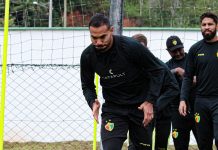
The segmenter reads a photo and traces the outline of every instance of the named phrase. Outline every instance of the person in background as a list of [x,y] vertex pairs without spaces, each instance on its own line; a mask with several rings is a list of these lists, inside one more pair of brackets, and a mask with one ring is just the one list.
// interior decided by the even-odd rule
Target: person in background
[[204,38],[193,45],[192,45],[188,53],[186,66],[185,67],[185,72],[184,79],[182,85],[181,94],[180,98],[184,106],[180,108],[180,113],[184,116],[188,116],[188,108],[185,103],[189,100],[190,94],[192,87],[192,82],[195,75],[196,75],[196,91],[195,110],[194,108],[195,115],[195,119],[197,131],[199,148],[201,150],[213,150],[213,140],[215,137],[215,144],[218,149],[218,82],[217,78],[218,72],[218,38],[217,34],[218,24],[218,18],[216,14],[209,12],[205,12],[200,17],[200,24],[201,32]]
[[94,81],[95,72],[100,76],[100,83],[102,87],[102,93],[105,100],[102,106],[101,135],[101,139],[104,150],[121,150],[124,141],[126,140],[128,130],[134,146],[138,150],[152,150],[152,131],[146,128],[153,119],[154,115],[153,107],[160,91],[160,79],[164,72],[165,68],[149,50],[136,41],[131,38],[123,36],[117,36],[113,35],[113,27],[110,23],[108,17],[102,14],[96,14],[91,19],[89,23],[89,28],[91,40],[92,43],[83,51],[80,60],[80,66],[81,82],[83,93],[88,104],[92,111],[94,119],[98,122],[99,111],[101,104],[97,98]]
[[[174,143],[175,149],[178,150],[188,150],[190,138],[190,131],[192,131],[195,137],[195,138],[197,142],[196,126],[195,128],[194,110],[195,90],[195,85],[196,81],[192,81],[192,87],[191,94],[187,100],[185,101],[180,101],[179,97],[173,104],[172,102],[172,118],[171,116],[172,124],[172,135]],[[166,42],[167,50],[171,56],[172,58],[166,63],[167,65],[171,70],[171,71],[174,75],[178,83],[180,88],[181,88],[183,79],[184,79],[184,75],[185,71],[184,70],[187,59],[187,53],[184,52],[184,46],[179,37],[174,35],[168,38]],[[187,111],[187,115],[185,116],[180,115],[179,110],[180,109],[186,105],[186,103],[188,107]]]
[[132,36],[132,38],[139,42],[141,44],[145,47],[147,47],[147,42],[148,44],[147,39],[147,37],[142,34],[136,34]]
[[[154,122],[154,126],[150,126],[150,127],[152,131],[155,125],[156,132],[155,137],[155,150],[167,150],[169,137],[171,128],[171,118],[170,113],[171,103],[177,99],[178,99],[179,95],[179,87],[175,78],[172,74],[168,68],[163,62],[159,60],[167,69],[161,79],[160,79],[162,83],[161,86],[161,90],[159,96],[156,101],[156,105],[157,113],[156,118]],[[143,46],[147,47],[147,38],[142,34],[136,34],[131,37],[141,43]],[[128,150],[135,150],[130,138],[129,143]]]

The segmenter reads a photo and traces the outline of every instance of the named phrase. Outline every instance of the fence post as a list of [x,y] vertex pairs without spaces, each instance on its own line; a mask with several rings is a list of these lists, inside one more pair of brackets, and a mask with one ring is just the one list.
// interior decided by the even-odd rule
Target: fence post
[[109,20],[110,18],[111,25],[113,25],[114,29],[114,34],[117,35],[122,35],[123,18],[123,4],[124,0],[111,0],[110,11],[110,15]]

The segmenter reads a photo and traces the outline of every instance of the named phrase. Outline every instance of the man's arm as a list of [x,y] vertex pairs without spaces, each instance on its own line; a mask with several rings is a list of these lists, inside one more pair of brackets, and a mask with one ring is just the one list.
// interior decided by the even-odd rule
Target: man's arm
[[161,87],[161,83],[160,79],[162,75],[163,77],[164,71],[164,67],[158,59],[146,48],[140,44],[138,42],[131,47],[130,48],[130,57],[135,64],[136,62],[137,67],[141,67],[143,69],[149,74],[146,75],[149,75],[150,79],[148,87],[149,87],[149,90],[145,99],[144,103],[141,104],[138,108],[138,109],[143,111],[144,113],[144,118],[143,123],[145,127],[153,118],[153,105],[158,97],[160,93]]
[[157,58],[146,48],[141,45],[139,45],[134,51],[133,58],[137,65],[144,69],[149,77],[150,78],[148,87],[149,87],[147,94],[146,102],[147,101],[151,103],[155,103],[160,94],[161,86],[162,82],[160,79],[164,76],[164,72],[166,68],[165,64],[163,63]]
[[[185,99],[180,99],[179,109],[179,113],[183,116],[186,116],[188,111],[190,111],[188,109],[189,105],[188,107],[188,101],[183,100]],[[196,82],[196,76],[194,76],[193,79],[192,88],[195,88]]]
[[152,103],[146,101],[142,103],[138,108],[138,109],[143,111],[144,113],[144,117],[143,122],[142,122],[144,126],[146,126],[150,123],[154,116],[153,105]]
[[172,69],[171,68],[171,73],[175,74],[182,78],[183,79],[185,71],[183,68],[179,67],[176,68]]
[[94,118],[97,122],[98,124],[98,120],[100,105],[101,105],[99,101],[97,100],[99,99],[95,99],[95,101],[92,106],[92,113]]
[[87,102],[90,108],[93,109],[93,104],[97,98],[96,90],[95,89],[94,78],[94,74],[95,74],[90,63],[92,63],[89,60],[88,56],[84,53],[81,55],[80,64],[80,68],[81,84],[83,92],[83,96],[84,95]]
[[179,86],[173,74],[168,70],[165,73],[165,74],[162,85],[162,89],[160,95],[160,96],[157,100],[157,111],[159,112],[166,108],[166,107],[174,101],[178,99],[179,97],[180,91]]
[[195,74],[194,58],[193,50],[191,49],[190,48],[188,55],[187,62],[186,60],[185,73],[184,78],[182,84],[180,97],[180,101],[188,101],[190,94],[189,94],[193,85],[193,78]]
[[80,64],[80,68],[81,82],[83,93],[87,102],[89,106],[92,110],[92,114],[94,118],[97,122],[98,124],[98,120],[100,105],[101,105],[97,98],[96,89],[95,91],[94,76],[94,70],[93,70],[91,65],[91,61],[89,61],[88,57],[83,53],[81,57]]

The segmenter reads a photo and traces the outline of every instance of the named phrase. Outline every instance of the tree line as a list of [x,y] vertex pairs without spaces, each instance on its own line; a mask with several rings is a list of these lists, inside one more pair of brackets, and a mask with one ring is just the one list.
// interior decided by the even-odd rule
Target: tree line
[[[123,0],[124,4],[123,15],[124,21],[123,25],[133,27],[177,27],[181,28],[192,27],[197,27],[199,23],[199,15],[206,11],[211,11],[218,14],[218,0]],[[63,18],[65,17],[64,12],[67,12],[66,18],[68,27],[80,27],[87,26],[89,20],[92,15],[98,12],[104,13],[109,15],[110,4],[110,0],[97,0],[99,1],[91,0],[52,0],[53,4],[52,15],[52,27],[63,27],[64,25]],[[49,4],[50,0],[10,0],[10,20],[9,25],[12,27],[48,27],[49,21]],[[3,26],[4,20],[4,10],[5,0],[1,0],[0,3],[0,26],[4,27]]]

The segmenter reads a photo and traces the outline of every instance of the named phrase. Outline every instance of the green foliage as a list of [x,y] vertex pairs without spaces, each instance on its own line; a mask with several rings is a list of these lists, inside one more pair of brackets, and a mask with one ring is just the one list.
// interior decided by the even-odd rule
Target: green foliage
[[[135,18],[135,20],[143,20],[139,26],[154,27],[185,27],[183,28],[190,27],[198,27],[199,25],[199,17],[202,13],[207,11],[211,11],[215,13],[218,13],[218,1],[216,0],[127,0],[125,1],[124,10],[126,16],[127,14],[129,18]],[[139,4],[143,1],[143,5]]]
[[[40,3],[34,0],[11,0],[10,3],[10,18],[14,21],[10,21],[10,26],[28,27],[39,26],[48,26],[48,16],[47,11],[48,13],[48,8],[46,0],[41,0]],[[1,27],[3,25],[4,11],[5,10],[1,8],[4,8],[5,3],[0,3],[0,23]],[[37,2],[37,4],[33,3],[36,2]]]
[[125,1],[124,2],[124,6],[125,10],[127,10],[124,15],[126,15],[126,17],[131,17],[129,18],[133,17],[138,16],[140,12],[139,13],[140,9],[139,11],[140,5],[141,4],[136,1],[133,1],[127,0]]
[[[131,23],[135,26],[156,27],[198,27],[199,23],[199,17],[203,12],[207,11],[211,11],[218,14],[218,0],[123,0],[124,4],[124,18],[129,19]],[[48,27],[49,11],[49,0],[10,0],[10,26],[25,27]],[[67,10],[68,14],[74,15],[76,10],[78,11],[83,20],[79,19],[75,19],[73,25],[80,26],[86,26],[89,18],[94,14],[98,12],[104,13],[108,15],[110,8],[110,0],[67,0]],[[63,27],[64,0],[52,0],[53,4],[52,19],[53,27]],[[3,26],[4,14],[4,1],[0,1],[0,26]],[[73,16],[69,16],[70,18],[75,17]]]

